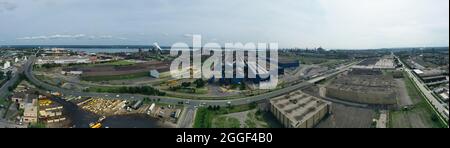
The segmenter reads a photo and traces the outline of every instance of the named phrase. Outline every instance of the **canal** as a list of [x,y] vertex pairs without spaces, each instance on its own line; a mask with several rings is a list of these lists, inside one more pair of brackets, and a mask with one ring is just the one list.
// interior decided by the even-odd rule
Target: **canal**
[[[157,119],[143,114],[136,114],[132,115],[125,115],[111,116],[106,118],[102,123],[103,127],[114,128],[165,128],[170,127],[165,125]],[[62,105],[64,109],[64,113],[68,119],[70,119],[73,128],[89,128],[89,124],[97,121],[101,116],[95,114],[84,110],[78,107],[75,103],[64,100],[60,98],[54,98],[56,97],[50,99],[57,103]]]

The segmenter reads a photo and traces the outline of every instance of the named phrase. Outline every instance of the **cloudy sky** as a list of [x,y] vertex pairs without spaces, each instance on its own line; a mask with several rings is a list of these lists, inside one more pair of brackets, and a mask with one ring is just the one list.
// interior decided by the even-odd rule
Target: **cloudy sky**
[[449,0],[130,0],[126,1],[122,0],[0,0],[0,45],[35,44],[42,44],[73,45],[77,44],[90,45],[94,44],[111,45],[150,45],[156,41],[161,45],[171,45],[176,42],[188,42],[193,33],[203,35],[203,41],[223,43],[232,42],[278,42],[281,47],[288,47],[311,48],[321,46],[328,48],[370,48],[424,46],[449,46]]

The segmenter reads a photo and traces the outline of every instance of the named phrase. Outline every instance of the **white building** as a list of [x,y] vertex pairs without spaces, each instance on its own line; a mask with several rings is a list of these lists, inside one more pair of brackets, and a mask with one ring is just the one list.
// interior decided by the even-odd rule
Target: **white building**
[[65,75],[66,74],[75,75],[79,75],[83,74],[83,71],[61,71],[61,74]]
[[27,123],[36,123],[37,121],[38,116],[37,99],[33,99],[32,102],[27,102],[25,105],[24,114],[23,118],[24,116],[24,122]]
[[91,59],[90,61],[89,57],[73,56],[69,57],[45,57],[37,60],[37,64],[71,64],[84,64],[91,63]]
[[154,78],[160,78],[160,73],[156,70],[151,70],[150,72],[150,76]]
[[421,75],[419,74],[423,74],[425,73],[421,70],[419,69],[415,69],[413,70],[416,74]]
[[4,64],[3,69],[7,69],[11,67],[11,63],[8,61],[7,60]]
[[443,102],[444,101],[448,101],[449,99],[449,94],[444,92],[444,93],[439,94],[441,97]]

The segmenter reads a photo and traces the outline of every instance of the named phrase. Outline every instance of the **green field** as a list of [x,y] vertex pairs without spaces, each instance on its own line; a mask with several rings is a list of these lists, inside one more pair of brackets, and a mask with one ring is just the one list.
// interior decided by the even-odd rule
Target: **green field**
[[267,120],[264,115],[268,112],[255,111],[257,112],[249,112],[247,115],[247,119],[245,121],[245,127],[248,128],[256,128],[260,127],[265,128],[270,128],[269,123],[266,122]]
[[6,99],[0,98],[0,105],[7,106],[8,106],[9,103]]
[[389,127],[394,128],[438,128],[445,127],[443,123],[439,119],[438,115],[436,115],[432,108],[427,104],[426,100],[422,96],[419,91],[414,84],[412,80],[408,78],[406,74],[404,74],[405,78],[404,77],[406,87],[409,95],[415,105],[409,109],[405,109],[398,111],[391,111],[389,114]]
[[301,64],[312,65],[314,64],[322,66],[327,67],[333,68],[338,66],[339,65],[347,62],[346,60],[336,59],[319,58],[315,57],[309,57],[303,56],[299,58],[301,63]]
[[[251,110],[256,108],[256,105],[239,105],[241,106],[223,107],[219,109],[211,109],[203,107],[204,108],[200,108],[197,110],[196,117],[194,123],[194,128],[210,128],[212,127],[213,119],[222,115],[233,113],[246,111]],[[232,123],[234,122],[233,119],[228,119],[226,120]],[[234,125],[232,124],[230,125],[232,126]],[[229,127],[229,124],[227,124],[228,125]]]
[[[81,80],[90,81],[95,81],[93,82],[100,81],[121,80],[133,79],[150,76],[148,72],[139,72],[141,73],[136,73],[120,75],[104,76],[81,76]],[[107,63],[89,64],[85,65],[82,67],[86,67],[105,66],[126,66],[135,64],[136,63],[125,60],[118,60],[120,61],[105,62]]]
[[214,119],[212,124],[215,125],[212,127],[217,128],[240,128],[240,123],[238,119],[232,117],[220,116]]
[[104,76],[81,76],[81,79],[85,81],[93,81],[95,82],[102,81],[121,80],[136,79],[136,78],[149,77],[149,73],[147,72],[142,72],[138,73],[128,74],[122,75]]
[[328,61],[327,59],[321,58],[311,57],[301,56],[299,59],[302,65],[303,64],[309,65],[314,64],[320,64],[324,63]]
[[112,87],[99,86],[95,87],[90,87],[83,91],[87,92],[91,92],[108,93],[118,93],[137,94],[149,95],[164,96],[165,94],[166,93],[159,91],[159,90],[149,86],[145,86],[127,87]]
[[96,86],[94,87],[90,87],[85,90],[85,92],[110,92],[118,89],[118,87],[114,87],[100,86]]
[[94,64],[88,64],[82,65],[85,67],[103,66],[126,66],[135,64],[135,62],[131,62],[126,60],[120,60],[116,61],[106,62]]
[[126,60],[119,60],[121,61],[117,61],[106,63],[102,63],[98,65],[105,65],[120,66],[124,66],[131,65],[135,64],[135,62],[131,62]]
[[[206,94],[208,93],[208,89],[207,87],[201,88],[189,87],[191,88],[181,88],[176,90],[175,92],[182,93],[197,94]],[[167,90],[170,91],[172,90]]]

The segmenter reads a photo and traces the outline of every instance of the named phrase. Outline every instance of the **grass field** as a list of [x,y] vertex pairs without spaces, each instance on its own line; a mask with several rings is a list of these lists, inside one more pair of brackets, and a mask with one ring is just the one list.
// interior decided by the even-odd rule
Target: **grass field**
[[119,60],[117,61],[107,62],[103,63],[93,64],[88,64],[84,66],[86,67],[102,66],[123,66],[132,65],[136,63],[125,60]]
[[[233,113],[246,111],[251,110],[256,108],[256,105],[239,105],[241,106],[225,107],[227,108],[222,107],[222,108],[216,110],[212,110],[207,108],[200,108],[197,110],[196,117],[194,123],[194,128],[210,128],[212,127],[213,119],[222,115]],[[232,119],[226,119],[222,118],[222,120],[227,121],[227,127],[231,125],[229,124],[230,122],[232,127],[234,120]],[[224,125],[222,126],[226,126],[226,125]]]
[[238,119],[232,117],[220,116],[214,119],[212,124],[215,125],[212,127],[217,128],[240,128],[240,123]]
[[345,60],[331,59],[325,62],[320,64],[322,66],[333,68],[334,68],[340,65],[341,64],[348,62]]
[[407,91],[414,104],[411,108],[398,111],[391,111],[389,114],[389,127],[394,128],[440,128],[444,126],[440,121],[438,116],[434,113],[432,108],[428,105],[425,99],[421,95],[419,91],[415,86],[412,80],[408,78],[406,74],[404,74],[405,78],[404,78]]
[[[198,94],[206,94],[208,93],[208,89],[207,87],[199,88],[192,87],[190,88],[181,88],[176,90],[175,92],[182,93]],[[168,91],[170,91],[169,89]]]
[[159,91],[159,90],[149,86],[130,87],[109,87],[101,86],[98,86],[94,87],[90,87],[83,91],[87,92],[91,92],[108,93],[125,93],[134,94],[153,95],[163,96],[166,94],[163,92]]
[[268,123],[266,123],[266,119],[264,115],[265,115],[266,112],[255,111],[257,112],[249,112],[247,115],[247,119],[245,121],[245,127],[248,128],[257,128],[261,127],[264,128],[268,128],[270,127]]
[[102,64],[106,65],[119,66],[123,66],[132,65],[136,63],[134,62],[133,62],[125,60],[119,60],[121,61],[117,61],[106,63],[102,63],[99,65],[104,65]]
[[94,87],[90,87],[85,90],[87,92],[109,92],[117,90],[119,87],[114,87],[100,86],[96,86]]
[[327,62],[328,60],[323,58],[319,58],[311,57],[301,56],[300,59],[301,64],[311,65],[312,64],[321,64]]
[[122,80],[133,79],[145,77],[149,77],[149,73],[147,72],[141,72],[139,73],[128,74],[122,75],[104,76],[82,76],[81,79],[85,81],[93,81],[95,82],[102,81],[118,80]]
[[299,58],[302,65],[303,64],[310,65],[315,64],[326,67],[334,68],[341,64],[348,62],[349,61],[337,59],[329,59],[323,58],[311,57],[307,57],[303,56]]
[[2,98],[0,98],[0,105],[7,106],[9,103],[6,99]]

